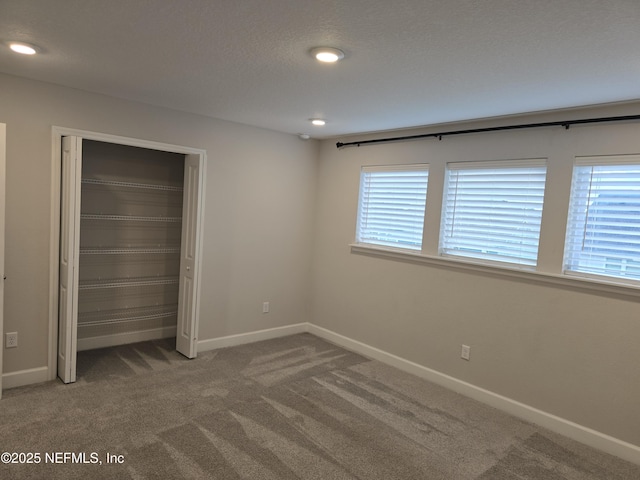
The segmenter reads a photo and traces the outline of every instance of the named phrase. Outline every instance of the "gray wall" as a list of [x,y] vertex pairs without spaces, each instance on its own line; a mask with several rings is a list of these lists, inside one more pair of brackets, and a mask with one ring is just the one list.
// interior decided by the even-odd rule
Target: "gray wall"
[[[48,361],[49,258],[52,170],[52,125],[205,149],[208,154],[206,189],[205,222],[199,340],[203,340],[306,321],[309,315],[310,267],[318,142],[304,142],[294,136],[140,104],[0,74],[0,122],[7,124],[6,271],[4,322],[5,331],[19,332],[19,348],[4,351],[4,372],[8,373],[46,366]],[[271,313],[261,314],[263,301],[271,301]]]
[[[548,157],[548,174],[540,251],[540,269],[552,275],[561,273],[563,239],[574,155],[640,153],[640,127],[638,123],[521,131],[452,137],[336,150],[335,141],[323,142],[320,153],[314,274],[314,324],[453,377],[640,446],[640,382],[637,371],[640,360],[640,296],[622,296],[545,282],[545,277],[510,278],[491,271],[471,271],[454,267],[454,263],[442,266],[414,263],[351,253],[349,245],[354,240],[360,169],[363,165],[426,163],[431,165],[427,205],[426,252],[436,256],[445,162]],[[637,113],[637,105],[625,105],[615,108],[500,120],[501,124]],[[459,358],[462,343],[472,346],[470,363]],[[445,127],[440,130],[493,125],[489,122]],[[360,136],[345,141],[374,137]]]
[[[450,161],[537,157],[550,158],[540,264],[547,273],[559,273],[573,154],[640,153],[640,130],[637,124],[501,133],[336,150],[334,140],[302,142],[297,137],[8,76],[0,75],[0,122],[7,123],[7,181],[5,331],[18,331],[20,347],[4,352],[4,373],[47,366],[48,357],[50,206],[52,178],[52,125],[207,149],[208,155],[203,282],[199,339],[203,340],[307,321],[430,368],[640,446],[640,384],[637,373],[640,350],[640,305],[638,298],[546,283],[539,279],[516,279],[490,273],[388,260],[349,252],[354,237],[359,173],[361,165],[425,162],[431,163],[427,224],[437,226],[445,162]],[[639,104],[519,119],[513,122],[637,113]],[[437,230],[427,230],[427,247],[431,254],[437,246]],[[472,346],[470,363],[459,358],[461,342]],[[271,301],[271,314],[261,314],[262,301]],[[488,126],[488,121],[454,127]]]

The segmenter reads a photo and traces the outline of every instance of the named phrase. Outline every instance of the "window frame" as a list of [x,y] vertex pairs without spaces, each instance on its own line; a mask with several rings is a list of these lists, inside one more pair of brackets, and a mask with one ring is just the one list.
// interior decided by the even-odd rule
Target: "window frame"
[[[372,165],[362,166],[360,170],[360,174],[355,236],[355,244],[357,245],[387,248],[414,253],[422,251],[424,236],[426,206],[429,181],[429,163],[417,163],[413,164],[393,165]],[[413,244],[416,246],[403,245],[397,236],[395,242],[373,241],[368,235],[362,235],[363,230],[368,229],[362,225],[368,221],[362,216],[366,209],[364,204],[366,175],[371,174],[383,174],[393,172],[401,173],[416,172],[422,172],[427,175],[424,190],[424,198],[422,202],[422,211],[420,217],[420,227],[419,244]]]
[[[568,276],[599,282],[624,285],[636,285],[640,288],[640,275],[636,276],[615,275],[603,272],[597,273],[593,264],[598,257],[605,262],[605,271],[608,259],[599,255],[591,256],[585,252],[584,257],[575,247],[580,238],[578,231],[583,231],[581,237],[584,243],[587,237],[587,230],[593,230],[598,224],[594,222],[589,226],[589,219],[591,207],[594,203],[585,206],[583,202],[589,202],[598,198],[593,196],[595,191],[599,190],[593,182],[594,169],[599,167],[610,168],[629,166],[636,166],[638,171],[640,171],[640,154],[621,155],[579,156],[574,158],[570,191],[570,200],[566,218],[567,222],[562,262],[562,274]],[[588,169],[591,167],[589,185],[586,190],[586,197],[584,188],[579,192],[579,183],[582,177],[578,169]],[[637,179],[638,196],[640,196],[640,172]],[[640,268],[640,252],[637,261],[636,268]],[[601,191],[604,193],[609,193],[615,191],[615,189]],[[626,259],[622,259],[621,267],[627,264]],[[640,213],[636,217],[640,223]],[[586,209],[583,213],[576,211]],[[592,243],[595,236],[595,232],[593,232]],[[584,217],[583,222],[579,217]],[[577,218],[574,222],[572,218]]]
[[[443,195],[438,247],[438,255],[447,258],[464,259],[471,262],[522,269],[536,270],[538,262],[542,218],[544,207],[547,173],[547,158],[537,158],[482,161],[451,162],[446,164],[443,188]],[[543,175],[541,194],[536,196],[540,200],[538,209],[527,209],[524,214],[526,229],[520,231],[519,235],[512,235],[518,231],[509,223],[505,225],[503,237],[499,236],[496,218],[490,219],[486,229],[478,229],[478,234],[469,233],[453,242],[455,229],[464,229],[464,223],[456,225],[455,220],[456,213],[450,213],[450,207],[453,203],[455,209],[459,200],[449,198],[454,189],[456,194],[460,174],[454,179],[455,172],[468,172],[470,176],[479,177],[474,171],[491,171],[504,170],[498,175],[520,175],[517,169],[543,169],[543,172],[522,175]],[[484,236],[497,238],[493,251],[473,251],[469,243],[473,237],[481,238]],[[525,256],[524,252],[527,240],[533,240],[533,235],[525,233],[533,229],[535,238],[534,255]],[[537,225],[528,223],[525,218],[530,218],[530,212],[540,210],[533,222]],[[505,216],[515,212],[512,208],[505,212]],[[511,243],[517,248],[509,248],[509,240],[515,240]],[[497,202],[493,198],[489,200],[489,205]],[[463,249],[465,237],[468,250]],[[456,182],[456,189],[451,186],[452,180]],[[516,256],[517,249],[521,251],[522,255]],[[524,187],[529,190],[536,189],[532,186]],[[491,206],[482,206],[490,210]],[[467,221],[467,230],[471,226]],[[477,239],[474,243],[480,243]]]
[[[351,254],[392,261],[481,275],[485,275],[554,288],[565,288],[605,295],[611,295],[635,301],[640,301],[640,285],[636,282],[610,277],[587,277],[563,272],[563,250],[565,239],[567,215],[546,204],[550,201],[567,203],[563,205],[568,209],[572,176],[571,165],[559,166],[548,157],[535,157],[547,159],[547,168],[541,230],[539,239],[538,264],[535,269],[525,268],[516,264],[501,262],[490,262],[467,257],[447,256],[440,255],[438,250],[440,234],[442,204],[440,202],[444,197],[444,182],[447,162],[429,162],[428,196],[423,227],[422,251],[399,249],[382,245],[352,242],[348,244]],[[618,157],[640,157],[640,151],[636,150],[629,153],[621,153]],[[590,156],[611,157],[615,155],[597,152]],[[566,175],[559,169],[566,168]],[[480,161],[468,161],[476,164]],[[543,213],[551,208],[551,212]]]

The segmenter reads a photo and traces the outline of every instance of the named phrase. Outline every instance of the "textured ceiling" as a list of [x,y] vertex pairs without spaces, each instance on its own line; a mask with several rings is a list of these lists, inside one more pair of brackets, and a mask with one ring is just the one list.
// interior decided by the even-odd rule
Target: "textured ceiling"
[[[33,57],[18,56],[0,47],[0,72],[290,133],[307,133],[319,138],[545,110],[640,99],[640,0],[166,0],[0,0],[0,41],[22,40],[41,46],[43,54]],[[346,52],[345,60],[333,65],[319,64],[308,53],[315,46],[337,46]],[[307,120],[314,116],[328,119],[325,127],[312,127]]]

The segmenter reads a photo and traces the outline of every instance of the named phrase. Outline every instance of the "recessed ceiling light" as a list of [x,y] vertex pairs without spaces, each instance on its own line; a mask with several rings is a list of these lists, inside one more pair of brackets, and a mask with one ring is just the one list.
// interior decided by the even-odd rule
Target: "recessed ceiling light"
[[23,42],[9,42],[9,46],[11,50],[17,53],[27,55],[33,55],[37,53],[37,48],[33,45],[28,44]]
[[319,61],[327,63],[333,63],[344,58],[344,52],[336,48],[330,47],[318,47],[311,50],[311,54]]
[[324,126],[326,123],[326,121],[322,119],[317,119],[317,118],[315,119],[310,119],[311,123],[316,126]]

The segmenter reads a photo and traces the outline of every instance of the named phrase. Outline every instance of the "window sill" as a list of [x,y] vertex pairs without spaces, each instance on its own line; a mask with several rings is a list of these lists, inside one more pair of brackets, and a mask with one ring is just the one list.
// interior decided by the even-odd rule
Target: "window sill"
[[455,270],[459,270],[548,285],[558,286],[570,289],[575,289],[603,295],[611,295],[640,298],[640,286],[636,285],[603,280],[596,280],[590,278],[534,271],[528,267],[515,267],[481,263],[449,257],[427,255],[417,252],[365,244],[350,244],[351,253],[376,257]]

